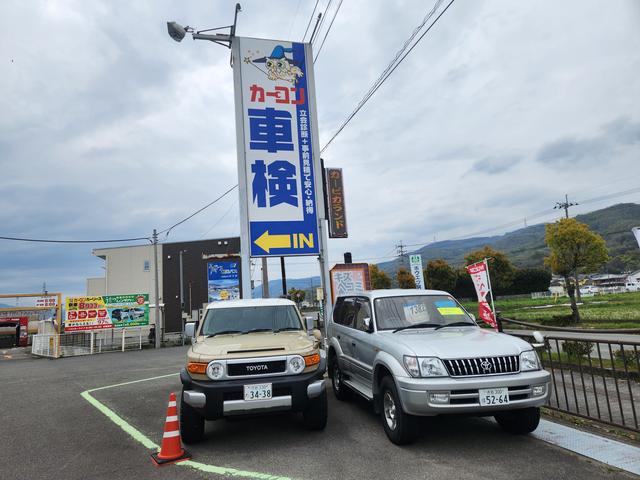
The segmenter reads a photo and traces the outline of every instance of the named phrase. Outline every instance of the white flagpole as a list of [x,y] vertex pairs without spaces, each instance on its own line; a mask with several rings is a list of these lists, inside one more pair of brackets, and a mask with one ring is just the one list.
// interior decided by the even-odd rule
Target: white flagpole
[[490,258],[486,258],[482,261],[484,262],[487,275],[487,279],[489,290],[490,297],[491,301],[491,307],[493,312],[494,318],[498,327],[498,331],[502,331],[501,326],[498,321],[495,309],[494,303],[493,292],[491,284],[490,273],[489,271],[488,260]]

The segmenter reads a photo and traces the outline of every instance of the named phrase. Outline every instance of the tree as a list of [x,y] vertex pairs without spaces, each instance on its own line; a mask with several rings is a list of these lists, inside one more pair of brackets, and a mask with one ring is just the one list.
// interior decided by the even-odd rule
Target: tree
[[599,235],[591,231],[588,226],[573,219],[564,219],[546,225],[546,231],[545,240],[550,250],[550,255],[545,261],[551,268],[553,272],[564,277],[566,287],[569,294],[574,324],[581,322],[575,295],[575,287],[570,278],[574,274],[591,272],[595,271],[608,261],[609,257],[604,239]]
[[373,289],[387,289],[391,288],[391,278],[387,274],[387,273],[379,269],[377,265],[371,264],[369,267],[371,285]]
[[516,294],[525,294],[533,292],[543,292],[548,290],[549,288],[552,276],[550,272],[543,268],[522,268],[515,271],[511,289],[511,293]]
[[451,293],[455,288],[457,275],[454,269],[443,259],[437,259],[429,261],[425,270],[424,271],[426,287],[429,289],[443,290]]
[[415,280],[412,274],[406,269],[402,267],[398,269],[396,276],[399,288],[404,289],[415,289],[416,287]]
[[288,298],[289,298],[299,305],[300,303],[304,301],[306,293],[304,290],[300,290],[292,287],[288,292]]
[[481,261],[485,258],[491,258],[488,262],[491,285],[495,294],[503,294],[508,292],[513,282],[515,270],[508,258],[504,253],[495,250],[486,245],[483,249],[472,252],[465,256],[465,265],[467,266]]

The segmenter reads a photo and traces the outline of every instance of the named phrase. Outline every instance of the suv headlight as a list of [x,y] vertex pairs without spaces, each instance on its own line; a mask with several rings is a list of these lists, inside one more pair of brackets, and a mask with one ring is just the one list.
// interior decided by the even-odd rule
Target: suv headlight
[[213,380],[217,380],[223,377],[224,373],[224,367],[222,363],[213,361],[209,363],[206,370],[207,376]]
[[532,350],[528,351],[525,351],[520,354],[520,371],[522,372],[538,370],[540,369],[540,363],[536,352]]
[[444,365],[440,359],[436,357],[425,357],[403,356],[404,364],[406,369],[412,377],[436,377],[449,376]]
[[305,361],[302,356],[297,355],[292,357],[289,360],[289,368],[292,373],[297,374],[301,373],[304,370],[305,366]]

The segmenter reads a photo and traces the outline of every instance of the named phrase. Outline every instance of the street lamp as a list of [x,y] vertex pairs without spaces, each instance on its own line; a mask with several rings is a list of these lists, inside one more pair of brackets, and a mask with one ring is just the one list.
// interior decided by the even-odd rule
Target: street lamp
[[[196,31],[194,28],[188,26],[184,27],[176,22],[172,21],[167,23],[167,29],[170,37],[177,42],[181,42],[187,33],[191,33],[194,40],[207,40],[231,48],[231,43],[232,39],[235,35],[235,32],[238,13],[242,11],[241,6],[238,2],[235,7],[234,21],[233,25],[226,26]],[[229,34],[222,34],[218,33],[210,34],[202,33],[204,32],[208,32],[225,29],[230,28]]]

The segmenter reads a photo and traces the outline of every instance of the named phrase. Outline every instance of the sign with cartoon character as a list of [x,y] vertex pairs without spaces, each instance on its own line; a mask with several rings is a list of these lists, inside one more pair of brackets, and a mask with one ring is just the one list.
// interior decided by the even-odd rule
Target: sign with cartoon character
[[242,101],[235,107],[241,109],[243,145],[239,145],[241,168],[240,182],[245,181],[248,229],[251,257],[302,255],[319,255],[318,211],[324,212],[321,195],[317,195],[316,178],[320,173],[315,123],[316,119],[313,80],[311,48],[309,44],[246,38],[236,38],[236,59],[233,66],[241,75],[236,74],[236,98]]

